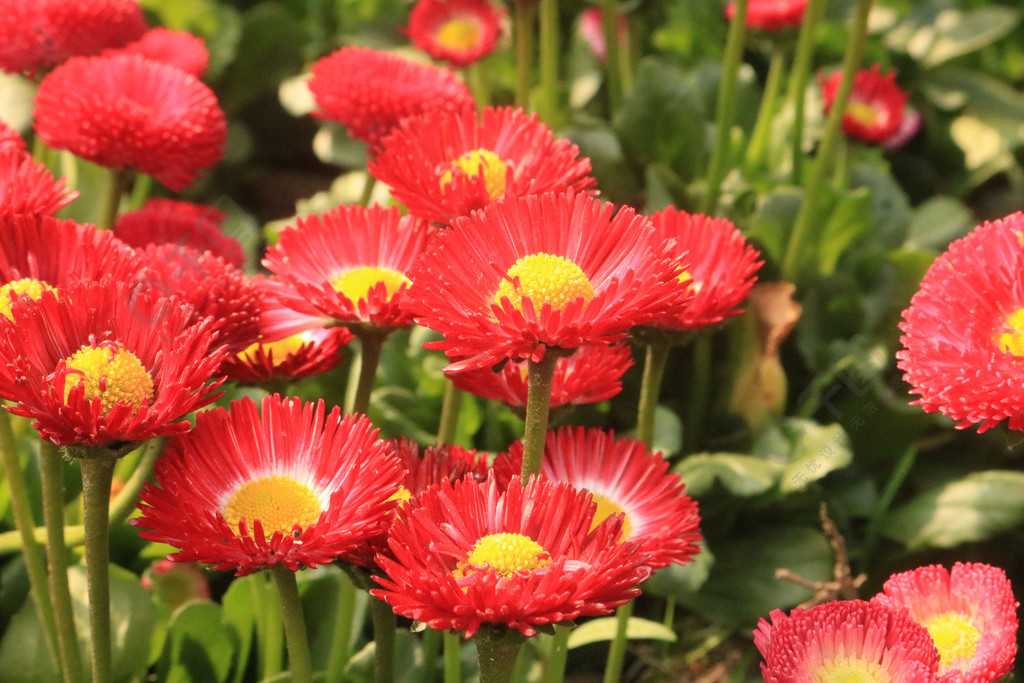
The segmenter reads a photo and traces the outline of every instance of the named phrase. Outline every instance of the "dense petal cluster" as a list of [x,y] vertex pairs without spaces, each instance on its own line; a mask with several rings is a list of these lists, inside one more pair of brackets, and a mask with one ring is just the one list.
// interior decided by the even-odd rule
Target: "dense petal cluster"
[[1003,570],[986,564],[957,562],[950,571],[939,565],[931,565],[893,575],[884,583],[882,592],[872,600],[893,608],[905,608],[912,619],[926,628],[938,648],[941,660],[939,674],[959,671],[958,681],[965,683],[994,683],[1011,671],[1017,653],[1018,603],[1014,597],[1011,585]]
[[383,136],[406,117],[425,112],[443,109],[475,108],[475,103],[469,90],[454,73],[428,64],[419,63],[388,52],[356,47],[344,47],[314,64],[308,85],[319,108],[315,115],[336,121],[346,126],[349,136],[367,143],[374,151]]
[[591,530],[595,506],[588,494],[564,484],[534,478],[527,487],[514,486],[503,492],[493,478],[483,483],[467,477],[453,484],[444,482],[421,493],[415,507],[403,511],[391,528],[389,544],[393,558],[380,555],[377,560],[386,577],[374,577],[382,588],[370,592],[391,605],[395,612],[437,629],[457,629],[471,636],[485,624],[508,627],[531,637],[539,626],[597,614],[605,614],[640,593],[636,586],[649,576],[650,569],[637,561],[635,544],[616,542],[621,527],[616,519],[607,520]]
[[44,164],[35,162],[29,155],[12,145],[8,145],[4,148],[0,148],[0,216],[5,217],[17,214],[52,215],[78,197],[78,192],[66,188],[64,178],[56,180]]
[[132,168],[152,176],[174,191],[180,191],[192,183],[201,171],[216,164],[222,156],[227,132],[225,118],[212,91],[194,76],[175,67],[136,55],[117,55],[74,58],[57,67],[42,80],[36,97],[35,128],[42,140],[52,147],[66,150],[101,165],[119,169]]
[[264,398],[259,408],[250,398],[232,402],[228,409],[218,408],[198,414],[194,430],[170,442],[156,466],[155,484],[147,484],[141,495],[141,516],[130,520],[144,538],[180,548],[170,560],[211,564],[221,570],[234,570],[239,576],[280,563],[292,570],[324,564],[381,531],[401,481],[401,467],[365,416],[342,415],[337,407],[328,412],[322,400],[314,404],[273,395]]
[[596,182],[591,175],[590,159],[579,157],[579,149],[567,140],[555,138],[551,130],[536,117],[518,109],[485,107],[479,120],[474,109],[432,111],[404,121],[381,143],[381,152],[368,165],[371,174],[390,187],[395,198],[407,206],[410,212],[445,225],[502,197],[510,198],[556,191],[592,192]]
[[133,247],[144,247],[151,244],[171,244],[188,247],[200,251],[209,251],[240,268],[246,263],[245,251],[239,240],[225,233],[223,227],[226,215],[216,207],[167,198],[152,198],[136,210],[125,212],[119,216],[113,229],[116,236]]
[[499,36],[504,12],[495,7],[489,0],[418,0],[411,10],[406,31],[414,45],[436,59],[445,61],[454,67],[462,67],[473,63],[494,51]]
[[550,193],[495,202],[465,218],[458,219],[451,230],[437,234],[410,275],[413,284],[408,293],[408,307],[416,314],[417,322],[442,333],[446,339],[429,345],[459,359],[447,368],[453,372],[495,365],[506,360],[541,360],[547,348],[559,353],[588,345],[607,345],[622,339],[630,327],[648,322],[660,307],[672,304],[679,295],[675,266],[657,256],[651,242],[653,229],[647,220],[626,207],[619,210],[584,195]]
[[[883,76],[877,63],[868,68],[859,70],[854,77],[853,89],[843,117],[842,128],[845,134],[851,138],[871,144],[883,144],[900,132],[907,106],[908,94],[895,83],[895,71]],[[830,111],[841,82],[842,72],[837,72],[826,78],[822,78],[820,83],[826,111]]]
[[204,39],[187,32],[174,30],[163,27],[156,27],[148,31],[136,40],[116,50],[121,53],[136,54],[160,62],[170,64],[198,78],[207,70],[209,55]]
[[[808,0],[749,0],[746,12],[746,24],[748,28],[772,32],[799,26],[802,22]],[[726,17],[730,22],[734,19],[736,12],[736,2],[729,2],[725,9]]]
[[898,365],[925,412],[942,412],[958,422],[961,429],[977,422],[982,432],[1006,420],[1011,429],[1024,430],[1024,299],[1024,213],[1019,212],[996,221],[985,223],[954,243],[930,266],[900,323],[902,349],[897,352]]

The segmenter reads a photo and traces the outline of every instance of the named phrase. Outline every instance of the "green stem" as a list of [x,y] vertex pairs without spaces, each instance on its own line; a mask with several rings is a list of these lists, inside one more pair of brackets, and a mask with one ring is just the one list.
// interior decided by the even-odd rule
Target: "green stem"
[[342,683],[345,678],[344,671],[350,657],[350,644],[352,633],[357,590],[355,586],[345,573],[341,572],[338,579],[339,583],[338,598],[334,630],[326,678],[326,683]]
[[166,437],[157,437],[149,440],[140,459],[131,475],[110,505],[109,518],[109,524],[117,525],[125,521],[133,513],[140,492],[152,474],[156,461],[161,453],[166,442]]
[[376,183],[376,178],[368,172],[366,175],[362,194],[358,202],[358,206],[363,207],[369,206]]
[[397,618],[390,605],[379,599],[371,598],[371,609],[375,646],[375,681],[394,681],[395,633],[397,626]]
[[627,23],[626,31],[623,31],[618,43],[619,63],[619,72],[621,83],[621,88],[623,95],[631,91],[633,84],[633,69],[629,27]]
[[482,64],[479,60],[467,66],[465,72],[466,81],[475,100],[477,108],[481,110],[490,104],[490,89],[486,71]]
[[917,450],[913,447],[909,447],[904,452],[897,463],[884,489],[872,511],[866,532],[860,563],[863,571],[872,566],[870,563],[879,539],[884,518],[900,488],[906,479],[916,460]]
[[799,184],[802,175],[803,149],[804,98],[813,65],[812,63],[817,30],[824,16],[825,0],[808,0],[798,39],[795,57],[786,94],[787,108],[793,112],[792,141],[792,179]]
[[365,415],[368,409],[384,342],[387,334],[376,331],[371,332],[362,332],[357,335],[360,341],[360,358],[358,382],[354,398],[350,412]]
[[39,456],[46,535],[50,595],[58,636],[58,650],[65,683],[81,683],[83,679],[82,664],[74,618],[68,580],[68,560],[64,534],[64,494],[62,458],[58,448],[49,441],[41,440]]
[[[804,189],[803,198],[787,247],[781,268],[781,276],[784,281],[796,282],[804,256],[803,243],[815,244],[817,240],[812,231],[816,214],[817,200],[833,163],[841,130],[841,125],[853,87],[854,77],[862,61],[867,37],[868,19],[873,0],[859,0],[844,57],[840,84],[826,123],[824,134],[809,177]],[[816,270],[816,257],[810,260]]]
[[540,47],[540,90],[537,109],[541,120],[554,130],[560,126],[560,120],[558,112],[559,104],[559,23],[558,0],[541,0],[539,13]]
[[56,623],[51,605],[45,560],[42,548],[34,536],[35,522],[13,431],[10,414],[0,407],[0,456],[10,496],[10,503],[17,531],[20,536],[24,560],[30,584],[31,596],[46,633],[51,657],[59,669],[58,639]]
[[530,90],[532,82],[533,57],[533,26],[536,12],[533,3],[529,0],[513,0],[514,9],[513,20],[514,24],[513,31],[515,43],[516,79],[515,104],[524,110],[528,110],[530,103]]
[[618,683],[621,679],[628,643],[628,624],[633,612],[633,602],[629,601],[616,609],[616,628],[615,637],[611,640],[603,681],[607,683]]
[[552,384],[558,355],[549,347],[540,361],[529,361],[528,378],[528,389],[523,444],[523,457],[521,473],[521,479],[524,486],[528,483],[530,476],[540,473],[549,419],[549,412]]
[[835,167],[832,179],[832,184],[835,189],[841,191],[846,188],[849,182],[850,172],[850,146],[849,142],[844,136],[840,136],[837,142]]
[[457,632],[451,631],[445,631],[443,637],[444,669],[444,683],[461,683],[461,637]]
[[108,230],[113,228],[118,216],[122,196],[127,188],[130,178],[130,171],[120,169],[110,168],[108,187],[103,207],[103,212],[96,227],[100,230]]
[[431,683],[434,679],[434,672],[441,646],[442,635],[440,631],[428,628],[423,632],[421,642],[422,662],[422,666],[418,680],[419,683]]
[[523,640],[519,638],[505,637],[494,639],[487,637],[488,634],[481,633],[474,638],[477,647],[480,675],[480,683],[508,683],[511,679],[514,668],[522,646]]
[[549,654],[545,668],[544,683],[560,683],[564,680],[568,655],[568,641],[571,630],[568,626],[557,624],[554,627],[554,635],[551,640]]
[[763,165],[767,144],[769,139],[782,79],[782,75],[785,65],[785,55],[782,50],[776,49],[772,54],[770,62],[758,115],[747,151],[746,160],[747,168],[751,170],[758,168]]
[[437,444],[453,444],[457,433],[458,422],[463,396],[463,392],[456,387],[449,378],[446,383],[437,437]]
[[85,555],[91,635],[91,654],[93,681],[112,681],[112,660],[109,569],[109,509],[111,485],[116,459],[104,453],[97,453],[92,457],[79,459],[83,485],[83,518],[85,530]]
[[272,598],[268,580],[267,582],[252,582],[252,594],[258,621],[260,647],[259,651],[260,657],[261,679],[269,679],[281,673],[283,666],[283,615],[281,601]]
[[645,362],[641,382],[636,433],[636,439],[646,444],[650,444],[654,435],[656,412],[661,387],[671,348],[670,343],[665,339],[658,338],[650,340],[646,346]]
[[689,396],[686,411],[683,434],[684,442],[684,452],[693,452],[699,447],[702,440],[704,422],[706,417],[708,395],[710,386],[711,366],[711,337],[707,334],[698,334],[694,340],[693,353],[693,364]]
[[601,16],[606,48],[605,68],[608,93],[608,119],[612,121],[622,101],[623,88],[621,77],[619,58],[618,17],[618,0],[601,0]]
[[306,627],[301,600],[299,595],[295,571],[289,569],[281,564],[277,564],[270,571],[276,585],[281,603],[289,662],[290,680],[294,683],[309,683],[312,679],[312,667]]
[[717,209],[721,183],[725,175],[731,148],[730,141],[735,112],[735,102],[739,70],[742,59],[746,29],[745,25],[748,0],[736,0],[736,13],[730,24],[725,51],[721,83],[719,89],[716,108],[716,142],[713,150],[708,173],[708,186],[701,205],[700,213],[711,215]]

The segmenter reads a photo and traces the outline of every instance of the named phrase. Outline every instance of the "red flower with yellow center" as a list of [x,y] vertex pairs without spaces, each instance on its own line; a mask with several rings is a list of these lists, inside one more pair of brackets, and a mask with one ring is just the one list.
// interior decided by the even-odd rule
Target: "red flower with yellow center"
[[[895,71],[883,76],[879,65],[875,64],[868,69],[861,69],[855,75],[853,88],[842,123],[843,132],[851,138],[871,144],[883,144],[900,131],[907,105],[908,94],[895,83]],[[821,78],[821,89],[826,112],[830,111],[841,81],[841,73],[837,72],[826,78]]]
[[368,165],[371,174],[390,187],[395,198],[407,206],[411,213],[445,225],[503,197],[516,197],[554,191],[592,192],[595,184],[588,158],[580,158],[578,148],[567,140],[556,140],[551,130],[534,115],[528,115],[520,109],[485,107],[479,120],[474,110],[432,111],[405,121],[383,140],[380,153]]
[[401,480],[400,465],[365,416],[342,415],[337,407],[328,412],[322,400],[315,404],[273,395],[264,398],[259,408],[250,398],[232,402],[228,409],[218,408],[198,414],[194,430],[170,442],[156,466],[155,483],[145,485],[139,505],[142,515],[131,520],[143,538],[177,547],[171,560],[212,564],[218,570],[234,570],[238,576],[281,563],[291,570],[328,563],[381,531]]
[[445,61],[454,67],[468,66],[494,51],[499,35],[504,12],[498,9],[487,0],[418,0],[411,10],[406,31],[415,46],[429,54],[433,58]]
[[79,193],[66,188],[64,177],[56,181],[44,164],[36,162],[26,153],[8,145],[6,149],[0,149],[0,218],[17,214],[52,215],[75,199]]
[[120,214],[112,231],[117,237],[133,247],[145,247],[151,244],[171,244],[209,252],[224,259],[237,268],[245,266],[246,258],[242,244],[238,239],[225,233],[223,226],[227,216],[216,207],[172,199],[156,198],[148,200],[141,208]]

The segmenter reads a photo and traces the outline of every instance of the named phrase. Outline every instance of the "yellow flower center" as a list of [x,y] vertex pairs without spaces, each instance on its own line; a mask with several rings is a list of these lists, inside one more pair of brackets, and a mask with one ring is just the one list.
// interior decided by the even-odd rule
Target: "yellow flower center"
[[492,200],[503,196],[506,189],[507,164],[493,151],[487,149],[479,148],[468,152],[451,162],[451,167],[441,177],[440,184],[442,193],[452,180],[455,173],[461,173],[468,177],[476,177],[482,173],[487,191]]
[[997,341],[1000,348],[1004,353],[1008,352],[1015,356],[1024,356],[1024,308],[1020,308],[1006,318],[1005,324],[1010,330],[999,334]]
[[510,577],[516,572],[528,572],[551,564],[551,558],[541,545],[524,535],[516,533],[501,532],[485,536],[479,539],[465,561],[460,563],[456,573],[461,574],[485,568],[495,571],[506,577]]
[[436,34],[435,39],[438,44],[446,48],[453,50],[467,51],[472,49],[479,43],[481,30],[478,23],[468,18],[458,17],[448,21],[440,27]]
[[546,303],[550,303],[552,310],[562,310],[571,302],[583,297],[585,303],[590,301],[595,295],[594,289],[586,275],[580,267],[571,261],[560,256],[543,253],[536,253],[521,258],[507,271],[507,279],[503,279],[494,297],[494,302],[500,304],[501,297],[508,297],[515,308],[522,311],[522,297],[529,297],[536,312]]
[[245,482],[233,493],[224,510],[224,517],[231,529],[237,533],[239,522],[244,518],[251,531],[255,519],[260,521],[265,537],[269,538],[278,531],[289,535],[296,525],[304,528],[316,522],[322,512],[319,500],[309,487],[285,476],[275,475]]
[[55,288],[41,281],[29,278],[26,278],[9,282],[0,287],[0,313],[13,321],[13,316],[11,308],[12,299],[11,294],[14,293],[27,295],[33,299],[39,299],[44,291],[48,291],[57,292]]
[[866,126],[873,126],[877,124],[878,118],[878,111],[869,103],[858,101],[851,101],[847,106],[846,114],[858,122]]
[[387,500],[395,500],[403,502],[408,502],[412,496],[412,492],[407,488],[404,485],[399,487],[399,489]]
[[72,389],[83,383],[85,387],[84,397],[89,400],[100,396],[103,416],[108,414],[115,404],[122,400],[136,408],[145,401],[152,402],[155,392],[153,379],[141,362],[133,353],[114,343],[83,347],[65,360],[67,371],[64,388],[65,403]]
[[888,672],[878,663],[854,659],[840,659],[826,663],[813,672],[813,680],[822,683],[888,683],[892,680]]
[[395,295],[402,286],[410,284],[410,280],[401,272],[383,267],[366,266],[351,269],[343,272],[330,281],[335,290],[341,293],[354,303],[361,299],[366,301],[370,289],[380,282],[384,283],[388,299]]
[[625,513],[624,508],[616,502],[602,494],[591,492],[594,500],[597,506],[591,526],[591,531],[595,528],[608,517],[615,514],[623,514],[623,520],[621,540],[627,540],[632,534],[632,527],[629,515]]
[[924,625],[932,638],[940,655],[941,666],[945,669],[951,668],[959,663],[966,663],[973,659],[976,647],[981,637],[981,633],[970,621],[966,615],[954,611],[938,615],[927,621]]
[[262,347],[264,354],[271,355],[276,366],[284,361],[287,356],[298,352],[307,341],[301,333],[293,335],[281,340],[270,342],[256,342],[237,354],[238,359],[245,362],[254,362],[257,350]]

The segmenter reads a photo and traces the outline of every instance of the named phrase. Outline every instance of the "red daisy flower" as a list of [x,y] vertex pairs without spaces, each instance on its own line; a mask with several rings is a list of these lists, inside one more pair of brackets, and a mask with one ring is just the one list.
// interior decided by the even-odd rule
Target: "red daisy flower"
[[591,528],[596,506],[588,494],[562,484],[534,478],[527,487],[514,486],[502,493],[493,478],[484,484],[467,477],[455,483],[444,482],[421,493],[415,506],[402,512],[390,529],[389,545],[394,559],[380,554],[376,560],[387,576],[374,578],[382,588],[370,592],[393,607],[396,614],[412,618],[433,628],[463,630],[469,638],[484,624],[509,627],[531,637],[538,626],[608,612],[640,593],[636,586],[650,575],[650,568],[637,563],[634,544],[615,542],[621,529],[616,519]]
[[140,55],[153,60],[173,65],[199,79],[208,67],[209,55],[204,39],[184,31],[173,30],[162,27],[150,29],[135,41],[113,51],[109,51],[103,54],[114,52]]
[[[698,504],[684,493],[684,485],[679,476],[668,472],[668,461],[659,453],[653,453],[641,442],[626,438],[616,439],[614,433],[580,427],[566,428],[547,433],[542,464],[542,476],[553,481],[565,482],[578,489],[589,491],[597,504],[594,525],[613,515],[621,514],[623,518],[621,542],[640,542],[638,554],[645,555],[644,563],[655,569],[674,563],[687,565],[700,550],[696,544],[700,539]],[[510,482],[518,483],[524,445],[518,440],[507,451],[497,457],[493,466],[498,480],[506,485]]]
[[[610,346],[583,346],[570,356],[558,358],[553,379],[549,409],[602,402],[618,394],[622,388],[621,377],[633,364],[631,348],[623,343]],[[457,373],[448,373],[448,378],[460,389],[490,400],[498,401],[517,409],[525,409],[528,391],[529,368],[527,362],[509,362],[496,372],[488,367]]]
[[66,188],[64,177],[56,181],[44,164],[35,162],[28,154],[13,148],[0,150],[0,216],[5,217],[17,214],[52,215],[75,199],[79,193]]
[[228,346],[230,351],[237,352],[247,348],[260,338],[260,321],[263,292],[252,279],[221,257],[212,253],[174,244],[158,244],[136,249],[144,265],[138,280],[145,286],[154,290],[162,296],[172,296],[189,304],[193,308],[195,318],[211,317],[218,335],[217,342]]
[[11,304],[12,320],[0,315],[0,397],[14,403],[5,407],[12,413],[32,418],[40,436],[58,445],[118,448],[156,437],[185,432],[190,425],[181,418],[215,400],[218,381],[207,384],[223,358],[224,348],[211,349],[214,334],[208,319],[191,326],[192,312],[175,301],[152,296],[124,282],[82,282],[64,287],[59,292],[43,291],[37,299],[16,294]]
[[418,0],[411,11],[406,32],[416,47],[428,53],[431,57],[448,62],[453,67],[468,66],[494,51],[500,32],[504,11],[496,8],[487,0]]
[[978,422],[982,432],[1006,420],[1010,429],[1024,430],[1024,241],[1024,213],[1018,213],[979,226],[967,236],[956,241],[930,266],[901,323],[903,349],[897,352],[898,365],[921,406],[927,412],[942,412],[958,422],[961,429]]
[[[799,26],[802,22],[808,0],[749,0],[747,5],[746,26],[751,29],[773,32]],[[736,2],[729,2],[725,8],[726,17],[730,22],[734,19],[736,12]]]
[[424,112],[440,109],[476,108],[470,90],[451,72],[434,66],[413,61],[388,52],[356,47],[345,47],[318,61],[312,68],[312,76],[308,85],[320,110],[313,115],[337,121],[346,127],[349,135],[370,145],[371,152],[375,150],[381,138],[404,118]]
[[133,278],[141,267],[138,257],[133,250],[116,239],[111,233],[98,231],[94,227],[52,217],[21,214],[0,217],[0,233],[5,237],[0,242],[0,314],[11,318],[11,300],[14,293],[38,298],[42,291],[60,289],[79,280],[96,281],[106,278],[123,281]]
[[0,154],[5,154],[9,152],[26,152],[26,143],[20,134],[2,121],[0,121]]
[[[853,88],[842,123],[842,130],[851,138],[872,144],[882,144],[900,131],[907,104],[908,94],[895,83],[895,71],[883,76],[879,65],[875,64],[871,68],[859,70],[855,75]],[[841,82],[842,73],[837,72],[826,78],[822,77],[820,84],[826,112],[830,111]]]
[[668,245],[665,252],[668,258],[675,260],[684,258],[687,265],[677,282],[692,296],[682,305],[666,312],[650,323],[655,327],[666,330],[692,330],[715,324],[742,311],[736,308],[746,297],[756,280],[756,273],[763,262],[759,260],[759,252],[746,241],[739,230],[729,220],[688,213],[669,207],[651,216],[657,242]]
[[239,268],[245,265],[246,259],[243,247],[239,240],[225,233],[222,226],[226,218],[225,213],[214,207],[179,200],[158,198],[148,200],[141,208],[120,215],[113,229],[116,236],[133,247],[144,247],[151,244],[173,244],[203,251],[209,251]]
[[322,400],[315,404],[273,395],[263,398],[260,408],[249,398],[231,402],[229,409],[217,408],[198,414],[194,430],[169,442],[155,469],[155,484],[147,484],[141,494],[141,516],[130,520],[145,539],[172,545],[180,550],[168,557],[174,561],[213,564],[217,570],[235,570],[237,577],[281,563],[291,570],[325,564],[380,531],[402,478],[399,464],[365,416],[342,415],[337,406],[328,413]]
[[278,277],[268,284],[282,304],[297,311],[357,328],[361,326],[386,329],[406,326],[412,322],[412,316],[401,307],[409,281],[406,273],[424,249],[427,239],[426,225],[411,217],[403,217],[397,207],[385,208],[375,205],[370,207],[340,206],[320,216],[299,219],[297,225],[281,230],[279,242],[267,251],[263,264]]
[[940,675],[959,670],[959,681],[966,683],[991,683],[999,680],[1012,670],[1017,650],[1016,635],[1018,626],[1017,607],[1010,582],[1002,570],[986,564],[957,562],[950,571],[939,565],[932,565],[893,575],[885,582],[882,592],[872,600],[889,607],[906,609],[913,620],[927,629],[940,654]]
[[410,212],[445,225],[502,197],[516,197],[572,189],[578,192],[592,192],[596,182],[590,175],[590,159],[578,157],[579,149],[567,140],[556,140],[550,129],[538,119],[536,114],[528,115],[520,109],[486,107],[479,122],[474,110],[434,111],[405,121],[383,140],[379,155],[368,163],[370,173],[390,187],[395,198],[407,206]]
[[927,683],[945,680],[937,675],[939,655],[926,630],[910,618],[905,610],[896,610],[871,602],[850,600],[829,602],[808,609],[796,608],[788,616],[778,609],[771,613],[771,623],[762,618],[754,632],[754,641],[764,660],[760,666],[766,683],[806,683],[843,680],[888,681],[895,683]]
[[613,215],[613,206],[572,192],[501,200],[456,221],[454,229],[437,234],[409,276],[413,283],[407,295],[408,307],[417,315],[417,322],[441,332],[446,339],[427,345],[463,359],[449,365],[449,372],[492,366],[507,359],[540,361],[546,349],[571,350],[584,345],[608,345],[624,338],[627,328],[647,322],[657,307],[671,303],[678,295],[676,268],[653,253],[650,222],[625,207]]
[[113,55],[71,59],[43,78],[36,96],[35,130],[49,146],[70,151],[78,156],[101,165],[121,169],[131,167],[154,177],[173,191],[180,191],[192,183],[200,171],[217,163],[222,156],[227,130],[224,116],[212,91],[195,77],[173,66],[134,55]]

